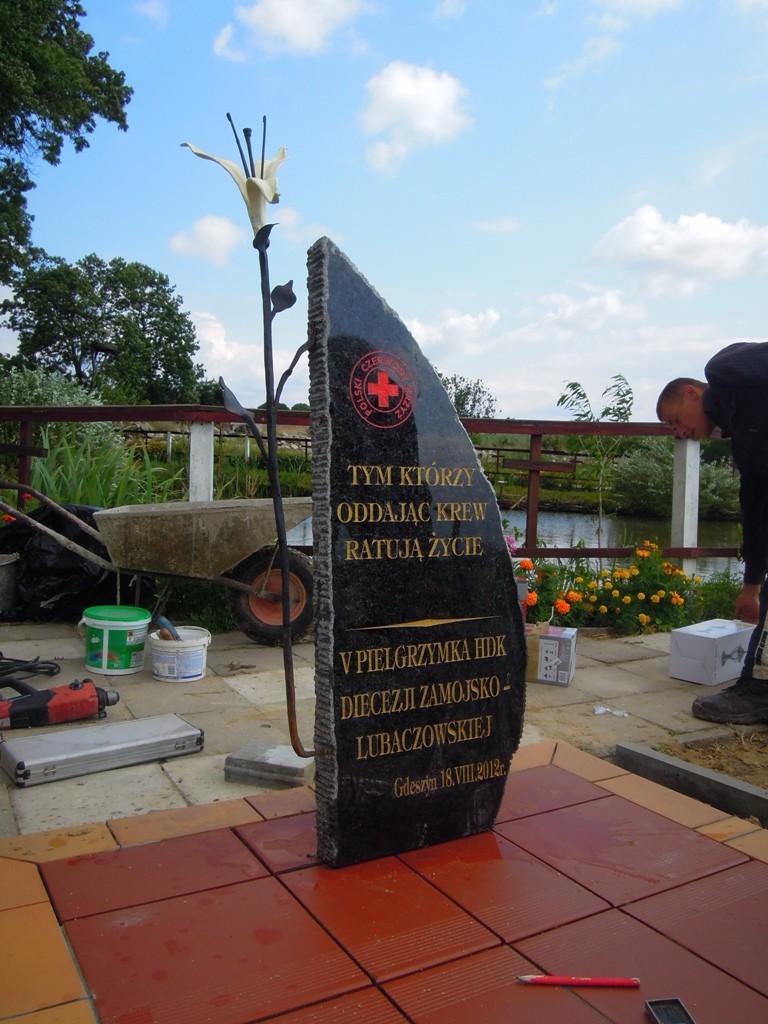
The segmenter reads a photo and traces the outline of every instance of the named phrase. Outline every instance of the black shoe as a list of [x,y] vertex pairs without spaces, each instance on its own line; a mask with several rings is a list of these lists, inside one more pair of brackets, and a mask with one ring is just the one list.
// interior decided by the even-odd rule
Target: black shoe
[[697,698],[693,703],[692,708],[693,715],[697,718],[718,723],[751,724],[768,721],[768,687],[764,682],[751,679],[739,679],[736,683],[718,693]]

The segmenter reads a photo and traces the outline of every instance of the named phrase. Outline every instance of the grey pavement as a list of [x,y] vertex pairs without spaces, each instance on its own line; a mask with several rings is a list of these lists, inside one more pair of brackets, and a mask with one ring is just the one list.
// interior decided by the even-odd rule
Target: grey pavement
[[[84,643],[73,624],[0,624],[0,650],[5,658],[57,661],[62,671],[54,677],[30,677],[30,684],[43,688],[91,677],[97,686],[119,691],[120,703],[107,709],[106,723],[176,713],[205,732],[203,752],[29,787],[18,787],[5,772],[0,772],[0,836],[23,834],[246,796],[271,787],[226,780],[224,770],[225,758],[253,741],[289,745],[281,649],[256,645],[239,632],[215,635],[208,650],[205,678],[190,682],[159,682],[152,678],[149,653],[142,672],[123,676],[97,674],[84,668]],[[559,739],[598,756],[610,758],[617,743],[632,742],[655,746],[669,738],[689,740],[722,734],[723,727],[696,720],[689,709],[694,698],[708,688],[669,678],[669,633],[623,639],[579,633],[575,676],[568,687],[529,682],[522,744]],[[306,749],[313,744],[314,694],[314,645],[310,639],[294,646],[298,732]],[[52,731],[89,728],[95,720],[0,733],[1,740]]]

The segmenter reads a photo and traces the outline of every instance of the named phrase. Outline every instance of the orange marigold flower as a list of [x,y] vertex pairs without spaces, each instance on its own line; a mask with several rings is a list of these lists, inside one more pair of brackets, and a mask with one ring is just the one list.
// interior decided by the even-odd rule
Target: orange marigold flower
[[530,571],[534,569],[534,565],[532,561],[528,558],[524,558],[519,561],[518,565],[521,570],[526,571]]
[[570,610],[571,606],[568,602],[561,598],[560,598],[555,601],[554,606],[555,611],[559,614],[567,614]]
[[636,555],[640,558],[648,558],[650,555],[650,551],[643,548],[638,548],[636,551]]
[[538,596],[535,592],[531,591],[526,595],[525,602],[526,606],[531,607],[537,605],[538,601]]

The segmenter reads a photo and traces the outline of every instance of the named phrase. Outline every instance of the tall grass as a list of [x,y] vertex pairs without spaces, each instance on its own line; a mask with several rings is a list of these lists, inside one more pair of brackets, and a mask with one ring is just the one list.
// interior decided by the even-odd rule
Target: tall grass
[[[115,443],[96,443],[88,439],[80,443],[61,437],[50,445],[48,457],[34,460],[31,485],[59,504],[67,503],[112,508],[128,504],[142,504],[167,501],[184,498],[186,494],[185,470],[181,469],[174,470],[161,463],[153,462],[146,450],[140,446],[128,448],[117,434]],[[48,447],[48,438],[44,430],[44,443]]]

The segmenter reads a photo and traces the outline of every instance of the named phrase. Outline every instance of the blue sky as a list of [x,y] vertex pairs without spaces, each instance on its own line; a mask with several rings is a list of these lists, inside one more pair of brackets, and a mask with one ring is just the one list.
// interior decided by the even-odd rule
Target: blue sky
[[[275,226],[269,251],[272,285],[294,279],[300,302],[275,320],[276,363],[281,370],[306,337],[306,250],[319,236],[329,235],[402,318],[438,371],[482,379],[497,399],[499,415],[521,418],[564,418],[556,400],[570,379],[583,383],[596,409],[613,374],[623,373],[635,392],[634,420],[653,420],[657,391],[674,375],[700,376],[708,356],[733,340],[767,340],[768,275],[768,0],[246,0],[86,0],[83,25],[134,89],[127,134],[101,123],[82,154],[66,150],[59,168],[37,167],[37,189],[29,196],[36,244],[73,262],[89,252],[144,262],[168,275],[198,328],[199,359],[210,378],[222,375],[246,405],[258,405],[264,399],[257,262],[244,203],[228,174],[179,145],[188,140],[211,154],[238,159],[226,111],[240,127],[251,126],[259,153],[262,118],[267,117],[267,157],[285,145],[290,158],[279,169],[280,204],[267,208]],[[284,393],[288,404],[307,399],[305,360]],[[6,333],[1,349],[15,349]]]

